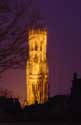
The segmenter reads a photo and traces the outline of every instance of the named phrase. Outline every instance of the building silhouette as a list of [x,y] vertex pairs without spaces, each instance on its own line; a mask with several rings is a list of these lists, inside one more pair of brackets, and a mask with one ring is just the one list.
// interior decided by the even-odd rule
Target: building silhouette
[[72,82],[71,95],[71,106],[72,112],[81,112],[81,78],[78,78],[78,77],[77,73],[74,73]]

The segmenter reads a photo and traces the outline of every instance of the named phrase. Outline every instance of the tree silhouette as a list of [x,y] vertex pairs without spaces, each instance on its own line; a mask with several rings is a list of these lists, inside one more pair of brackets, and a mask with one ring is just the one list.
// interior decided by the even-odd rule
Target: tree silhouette
[[12,98],[13,96],[13,95],[12,91],[9,90],[4,88],[0,88],[0,97]]
[[21,1],[13,0],[15,1],[7,0],[0,0],[0,19],[1,17],[0,24],[0,71],[1,73],[10,68],[25,68],[25,65],[27,57],[27,35],[29,28],[39,26],[42,20],[41,14],[40,16],[40,11],[34,8],[31,0],[19,0]]

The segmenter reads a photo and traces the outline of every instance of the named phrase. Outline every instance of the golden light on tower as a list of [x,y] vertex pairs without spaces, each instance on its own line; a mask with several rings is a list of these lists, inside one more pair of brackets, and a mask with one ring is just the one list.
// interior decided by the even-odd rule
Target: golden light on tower
[[37,103],[40,104],[38,103],[43,103],[47,101],[48,97],[48,68],[46,55],[47,41],[47,30],[45,29],[33,29],[29,31],[28,39],[29,51],[29,55],[27,63],[26,72],[26,78],[27,94],[27,104],[29,105]]

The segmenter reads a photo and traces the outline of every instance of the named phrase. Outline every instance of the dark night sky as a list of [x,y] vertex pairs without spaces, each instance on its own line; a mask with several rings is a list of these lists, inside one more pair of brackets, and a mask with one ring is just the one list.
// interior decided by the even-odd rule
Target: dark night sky
[[[80,75],[81,73],[81,0],[33,0],[33,3],[41,10],[41,14],[45,16],[48,30],[48,45],[47,52],[49,68],[49,77],[50,91],[50,95],[63,94],[68,94],[70,91],[72,75],[74,71],[77,71]],[[12,90],[15,95],[19,95],[21,97],[25,97],[25,70],[9,70],[4,73],[2,78],[0,80],[0,87],[4,87],[10,89],[8,90]],[[22,22],[20,26],[23,27]],[[13,13],[13,15],[12,18],[14,15]]]

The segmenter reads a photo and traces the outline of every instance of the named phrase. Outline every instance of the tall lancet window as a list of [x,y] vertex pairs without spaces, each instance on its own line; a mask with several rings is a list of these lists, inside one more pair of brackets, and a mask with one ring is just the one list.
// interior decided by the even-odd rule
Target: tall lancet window
[[36,43],[35,45],[35,50],[36,52],[38,47]]

